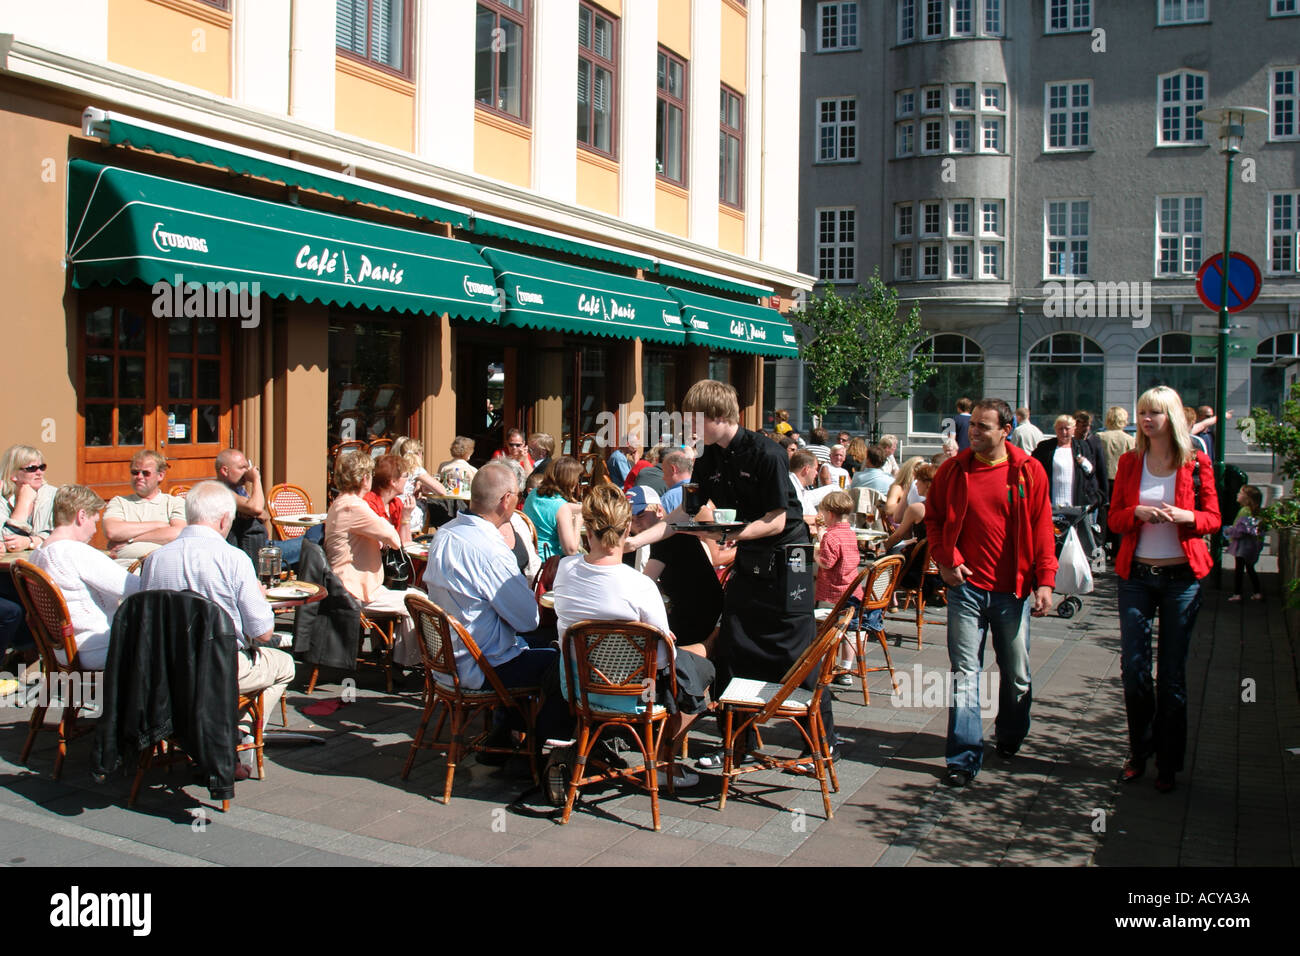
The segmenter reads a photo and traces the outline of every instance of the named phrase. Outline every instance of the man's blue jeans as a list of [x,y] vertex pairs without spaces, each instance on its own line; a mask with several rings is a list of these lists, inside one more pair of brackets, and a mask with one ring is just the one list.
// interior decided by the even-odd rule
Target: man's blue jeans
[[[1134,577],[1119,582],[1118,597],[1121,632],[1121,668],[1132,756],[1141,760],[1155,754],[1158,771],[1170,775],[1183,769],[1187,727],[1186,666],[1191,636],[1201,604],[1199,582],[1191,577],[1172,581],[1167,573],[1156,576]],[[1152,624],[1158,612],[1160,618],[1156,680],[1152,679]]]
[[995,727],[999,745],[1015,752],[1029,731],[1032,694],[1029,664],[1029,623],[1031,604],[1029,597],[1019,598],[1013,594],[986,591],[969,584],[947,588],[948,614],[948,648],[953,681],[953,698],[950,704],[946,753],[947,765],[977,775],[982,764],[983,744],[979,677],[983,668],[985,641],[990,632],[999,672],[999,703]]

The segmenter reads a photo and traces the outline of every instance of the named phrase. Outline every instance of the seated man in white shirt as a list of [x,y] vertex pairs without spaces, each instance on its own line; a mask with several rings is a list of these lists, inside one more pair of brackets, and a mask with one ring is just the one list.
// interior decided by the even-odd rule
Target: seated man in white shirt
[[273,638],[274,615],[258,580],[252,561],[244,552],[225,542],[236,514],[235,496],[221,482],[210,480],[195,485],[184,498],[187,525],[173,542],[156,550],[145,561],[140,575],[143,590],[191,590],[209,599],[222,608],[230,618],[239,637],[236,649],[239,693],[251,695],[263,690],[263,722],[276,708],[282,694],[294,675],[294,660],[287,652],[263,645]]
[[[63,485],[56,494],[53,503],[54,528],[42,547],[31,556],[31,563],[45,571],[63,595],[75,633],[78,663],[84,670],[102,670],[106,663],[113,617],[121,601],[141,588],[141,580],[89,544],[95,534],[105,503],[95,492],[81,485]],[[67,663],[59,652],[60,661]]]
[[168,467],[165,457],[156,451],[144,450],[135,454],[129,465],[134,494],[114,497],[104,510],[103,525],[111,556],[125,566],[131,565],[135,559],[144,557],[157,548],[174,540],[185,526],[185,499],[163,493],[160,488]]
[[[530,646],[527,636],[539,627],[539,604],[498,528],[509,521],[518,500],[518,487],[514,473],[502,463],[490,462],[479,469],[471,484],[470,509],[439,528],[430,546],[424,580],[429,598],[463,625],[506,687],[539,686],[547,671],[558,666],[558,650],[552,646]],[[557,696],[546,699],[538,716],[538,738],[568,739],[571,722],[566,703]],[[464,647],[457,646],[454,654],[461,685],[471,690],[484,686],[484,676]]]

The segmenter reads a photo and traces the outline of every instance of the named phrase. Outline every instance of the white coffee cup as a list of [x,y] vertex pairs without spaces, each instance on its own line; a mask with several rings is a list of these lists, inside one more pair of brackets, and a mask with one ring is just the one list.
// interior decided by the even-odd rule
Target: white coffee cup
[[730,523],[735,522],[737,513],[736,509],[715,509],[714,514],[715,521],[722,523]]

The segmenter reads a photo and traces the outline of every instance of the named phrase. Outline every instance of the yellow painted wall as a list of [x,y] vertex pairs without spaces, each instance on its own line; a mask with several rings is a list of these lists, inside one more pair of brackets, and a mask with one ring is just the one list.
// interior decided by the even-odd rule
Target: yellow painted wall
[[335,126],[338,131],[408,151],[414,148],[414,85],[340,56],[336,60]]
[[619,212],[619,168],[617,164],[594,155],[580,148],[577,152],[577,203],[581,205],[617,216]]
[[593,5],[600,7],[616,17],[622,17],[623,0],[592,0]]
[[690,0],[660,0],[658,8],[658,37],[659,43],[686,59],[690,58]]
[[474,169],[476,173],[527,188],[531,186],[531,132],[528,128],[499,118],[482,110],[476,110],[474,141]]
[[719,205],[719,233],[718,242],[719,248],[739,254],[744,254],[744,233],[745,221],[744,214],[730,208]]
[[746,61],[747,43],[746,16],[724,1],[721,10],[721,82],[742,94],[746,92]]
[[108,59],[115,63],[227,97],[231,95],[231,44],[230,15],[193,0],[108,0]]
[[686,191],[668,186],[661,182],[656,182],[655,225],[657,229],[684,237],[688,236],[688,200]]

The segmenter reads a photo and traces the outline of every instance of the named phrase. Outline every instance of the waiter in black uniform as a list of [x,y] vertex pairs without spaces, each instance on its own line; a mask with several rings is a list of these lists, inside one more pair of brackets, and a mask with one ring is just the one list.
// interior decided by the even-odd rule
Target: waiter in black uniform
[[[788,454],[779,444],[739,425],[739,401],[734,387],[712,379],[694,383],[683,400],[682,410],[698,419],[699,437],[705,447],[694,467],[692,480],[700,485],[701,498],[715,508],[734,508],[744,527],[721,545],[736,548],[735,568],[725,592],[721,629],[716,649],[717,688],[725,688],[732,676],[779,683],[790,666],[815,638],[811,544],[801,505],[789,477]],[[650,544],[672,533],[665,521],[628,540],[628,547]],[[822,694],[822,716],[829,746],[837,748],[829,694]],[[668,520],[676,524],[688,520],[680,507]],[[814,671],[805,686],[814,687],[818,674]]]

